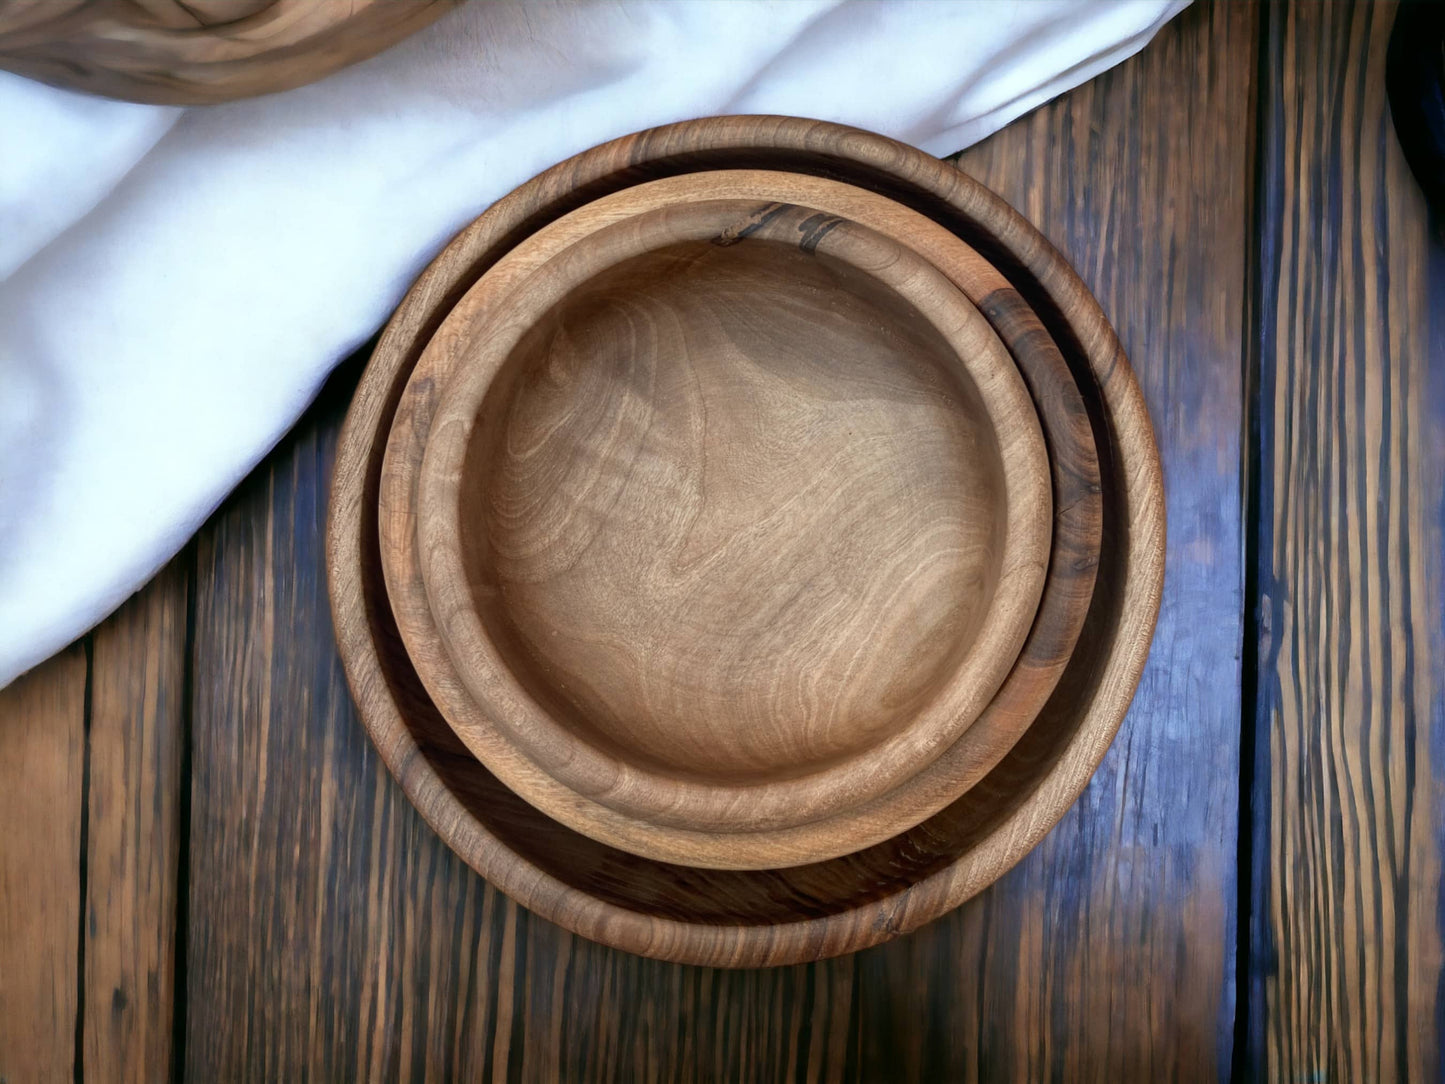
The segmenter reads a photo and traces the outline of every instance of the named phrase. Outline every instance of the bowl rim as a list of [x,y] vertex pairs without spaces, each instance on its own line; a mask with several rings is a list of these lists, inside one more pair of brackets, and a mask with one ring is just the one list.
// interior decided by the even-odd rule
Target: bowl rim
[[[612,140],[572,157],[520,186],[463,230],[415,282],[386,328],[360,383],[338,439],[326,539],[330,594],[338,645],[361,722],[410,801],[448,845],[493,885],[532,911],[582,936],[653,958],[702,965],[742,967],[795,963],[862,949],[916,928],[956,906],[1000,877],[1034,847],[1076,800],[1113,740],[1143,671],[1163,592],[1165,505],[1159,454],[1142,392],[1106,316],[1062,255],[1007,202],[949,163],[882,135],[804,117],[722,116],[675,123]],[[1090,379],[1097,394],[1095,426],[1120,487],[1109,496],[1121,521],[1115,535],[1120,573],[1108,654],[1081,693],[1077,721],[1033,789],[960,854],[899,890],[841,911],[784,924],[721,926],[660,917],[579,890],[533,862],[471,813],[429,760],[404,720],[415,691],[394,683],[375,634],[386,637],[387,603],[368,590],[366,569],[375,555],[375,496],[381,473],[381,447],[401,393],[397,375],[414,363],[413,341],[430,333],[457,294],[514,241],[570,206],[652,172],[679,171],[717,161],[784,160],[836,176],[861,176],[960,233],[990,259],[1039,313],[1082,379]]]
[[[768,171],[722,170],[681,175],[631,187],[587,205],[529,237],[477,281],[447,317],[407,382],[446,384],[430,425],[412,511],[428,600],[446,652],[485,724],[455,728],[474,753],[509,786],[550,816],[611,845],[664,861],[743,868],[822,860],[859,848],[836,830],[812,833],[809,849],[795,839],[791,860],[754,839],[746,857],[735,859],[721,833],[796,827],[846,811],[884,794],[928,766],[979,717],[1009,674],[1035,621],[1052,547],[1052,501],[1049,460],[1037,413],[1015,361],[986,319],[951,280],[896,236],[945,229],[904,207],[890,216],[893,235],[846,219],[845,212],[886,203],[884,198],[838,181]],[[709,240],[726,231],[751,238],[788,236],[778,205],[837,217],[828,230],[797,237],[801,248],[842,259],[882,282],[928,319],[960,360],[956,379],[968,384],[983,412],[1004,483],[1004,540],[997,580],[972,641],[952,666],[945,686],[900,730],[824,770],[752,785],[684,781],[604,753],[573,736],[524,690],[495,646],[479,613],[447,588],[467,582],[459,516],[465,458],[494,375],[533,322],[582,282],[622,261],[682,240]],[[542,263],[520,283],[492,276],[514,258],[523,265]],[[512,749],[519,746],[544,775],[513,771]],[[572,239],[578,216],[604,225]],[[641,829],[652,824],[692,830],[686,837]],[[627,817],[625,822],[597,813],[597,802]],[[888,834],[911,828],[906,811]],[[450,719],[453,704],[437,704]]]

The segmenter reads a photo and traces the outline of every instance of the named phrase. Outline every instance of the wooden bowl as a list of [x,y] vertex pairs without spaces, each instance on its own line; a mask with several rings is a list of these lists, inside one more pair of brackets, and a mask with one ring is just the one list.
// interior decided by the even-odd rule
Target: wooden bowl
[[0,68],[65,88],[140,102],[170,105],[211,104],[289,89],[311,82],[381,51],[455,7],[461,0],[215,0],[199,3],[182,0],[51,0],[22,3],[0,3]]
[[[859,804],[920,771],[980,714],[1012,666],[1035,615],[1050,546],[1048,462],[1033,405],[1010,357],[987,323],[949,280],[897,241],[818,209],[829,193],[887,202],[829,180],[748,171],[698,174],[660,181],[599,200],[527,241],[512,256],[562,249],[516,289],[489,272],[448,320],[468,329],[439,341],[460,346],[421,470],[418,531],[427,591],[452,663],[492,729],[458,731],[489,768],[545,812],[601,840],[659,858],[688,858],[696,849],[660,847],[569,799],[577,793],[634,818],[711,833],[799,825]],[[518,746],[553,782],[509,771],[509,747]],[[658,209],[618,221],[615,216],[642,202]],[[858,847],[837,838],[832,854]]]
[[[926,923],[988,885],[1027,853],[1077,798],[1117,731],[1144,665],[1162,588],[1164,528],[1162,479],[1147,410],[1111,327],[1082,283],[1047,241],[1003,201],[947,163],[878,135],[796,118],[733,117],[677,124],[617,140],[560,164],[500,201],[455,240],[414,285],[384,333],[357,392],[338,446],[327,538],[333,616],[341,654],[363,723],[405,792],[439,834],[480,873],[525,906],[583,936],[655,958],[712,966],[762,966],[798,962],[865,948]],[[1053,697],[1006,757],[965,795],[913,830],[854,855],[791,870],[747,873],[687,869],[643,860],[565,829],[517,798],[466,751],[423,691],[392,620],[380,567],[376,511],[384,445],[403,387],[423,347],[467,288],[519,240],[582,203],[631,184],[701,168],[770,168],[827,174],[890,194],[963,236],[1009,277],[1062,349],[1085,397],[1099,450],[1104,502],[1104,547],[1085,630]]]
[[[770,868],[817,861],[879,842],[935,814],[990,770],[1032,721],[1056,685],[1080,633],[1091,599],[1101,531],[1099,469],[1084,403],[1062,357],[1029,308],[1000,275],[970,247],[944,229],[893,202],[847,187],[812,191],[813,202],[826,202],[833,213],[870,221],[895,234],[905,227],[911,243],[979,302],[1017,360],[1044,418],[1055,491],[1056,528],[1048,578],[1038,617],[1011,674],[980,718],[929,767],[875,800],[804,825],[747,832],[682,829],[627,817],[603,806],[579,809],[580,815],[609,826],[615,837],[652,848],[653,856],[688,864],[727,868]],[[557,788],[556,782],[492,733],[496,726],[469,695],[447,653],[427,598],[415,542],[417,470],[437,407],[436,395],[472,348],[449,342],[467,321],[448,318],[418,362],[394,415],[380,494],[380,535],[383,567],[398,628],[433,700],[469,747],[492,741],[494,757],[506,758],[505,781],[531,772],[530,786],[553,794],[554,801],[587,804],[590,800]],[[485,277],[492,284],[521,282],[550,254],[547,246],[533,244],[509,252]],[[616,196],[609,204],[620,217],[631,209],[657,208],[659,200],[638,186]],[[565,247],[566,229],[585,236],[587,225],[571,217],[548,228],[556,247]]]

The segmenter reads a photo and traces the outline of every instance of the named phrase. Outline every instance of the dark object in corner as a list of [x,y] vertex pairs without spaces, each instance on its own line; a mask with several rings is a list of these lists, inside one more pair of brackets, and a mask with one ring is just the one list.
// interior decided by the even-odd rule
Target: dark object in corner
[[1409,165],[1425,195],[1438,229],[1445,220],[1445,5],[1429,2],[1410,2],[1400,6],[1388,46],[1386,78],[1388,96],[1395,130]]

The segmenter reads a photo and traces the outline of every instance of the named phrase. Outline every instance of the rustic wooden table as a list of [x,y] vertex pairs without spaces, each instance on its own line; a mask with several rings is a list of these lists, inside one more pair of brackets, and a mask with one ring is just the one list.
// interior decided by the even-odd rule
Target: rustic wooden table
[[1141,55],[970,149],[961,163],[1020,207],[1070,256],[1117,325],[1145,389],[1163,449],[1169,502],[1169,578],[1151,662],[1118,740],[1078,805],[1030,857],[981,896],[915,935],[856,956],[785,969],[729,973],[649,962],[582,941],[512,905],[454,858],[404,800],[357,724],[331,638],[321,542],[332,448],[362,357],[346,364],[304,420],[155,581],[92,634],[0,696],[0,1080],[412,1080],[441,1078],[662,1080],[1281,1079],[1436,1079],[1444,1013],[1440,865],[1445,846],[1445,261],[1389,126],[1383,83],[1389,6],[1200,4],[1179,17]]

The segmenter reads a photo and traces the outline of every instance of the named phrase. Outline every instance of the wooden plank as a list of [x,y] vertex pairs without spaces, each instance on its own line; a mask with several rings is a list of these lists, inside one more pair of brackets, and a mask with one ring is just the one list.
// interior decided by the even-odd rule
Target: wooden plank
[[1251,126],[1257,12],[1248,5],[1205,5],[1179,15],[1141,55],[1019,122],[963,156],[961,164],[1017,205],[1069,256],[1116,325],[1143,386],[1158,433],[1168,497],[1168,569],[1162,610],[1148,670],[1117,740],[1079,804],[1025,862],[984,895],[901,943],[870,951],[861,958],[862,1069],[864,1079],[962,1080],[1011,1079],[1195,1080],[1228,1075],[1232,1041],[1242,613],[1241,449]]
[[86,649],[81,641],[0,691],[0,825],[4,826],[0,852],[0,1081],[31,1083],[74,1080],[79,1008],[79,962],[85,763]]
[[1258,857],[1251,973],[1251,1056],[1270,1080],[1438,1080],[1442,949],[1440,903],[1445,716],[1440,678],[1445,664],[1441,566],[1445,479],[1445,253],[1430,241],[1426,211],[1390,129],[1385,92],[1385,55],[1394,11],[1389,5],[1293,5],[1270,9],[1263,46],[1259,280],[1261,534],[1258,558],[1259,612],[1255,846]]
[[189,555],[180,557],[93,633],[90,717],[90,782],[88,790],[83,1062],[85,1073],[96,1080],[144,1082],[166,1075],[171,1064],[178,865],[182,830],[181,772],[185,725],[185,668]]

